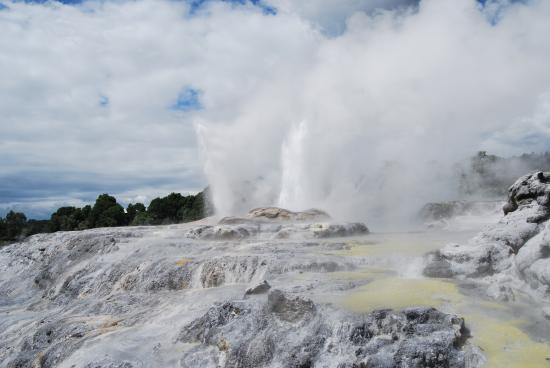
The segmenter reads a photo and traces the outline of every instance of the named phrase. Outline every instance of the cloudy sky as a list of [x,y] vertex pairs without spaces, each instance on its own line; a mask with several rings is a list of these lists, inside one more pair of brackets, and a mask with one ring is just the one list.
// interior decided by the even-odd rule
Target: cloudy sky
[[[455,138],[459,143],[453,154],[441,154],[450,161],[481,147],[502,154],[544,150],[549,142],[550,88],[549,1],[401,0],[154,0],[22,1],[0,0],[0,215],[13,208],[42,219],[62,205],[91,203],[99,193],[110,192],[124,203],[148,200],[172,192],[196,192],[212,182],[218,194],[219,207],[231,212],[239,200],[239,191],[249,191],[252,184],[256,196],[286,202],[300,195],[304,206],[323,198],[350,192],[348,186],[335,186],[326,167],[357,184],[373,166],[358,166],[367,154],[380,164],[413,136],[418,138],[410,149],[421,160],[432,156]],[[348,167],[333,159],[335,152],[346,152]],[[419,149],[434,139],[442,143],[431,150]],[[311,163],[313,156],[327,163],[322,170]],[[259,178],[268,183],[266,188],[253,183]],[[359,148],[377,146],[376,152]],[[293,184],[302,174],[308,177]]]

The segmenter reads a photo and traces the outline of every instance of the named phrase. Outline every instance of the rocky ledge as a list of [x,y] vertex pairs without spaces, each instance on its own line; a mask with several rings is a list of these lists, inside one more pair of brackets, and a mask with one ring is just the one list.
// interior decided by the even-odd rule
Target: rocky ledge
[[387,367],[475,367],[483,363],[483,358],[477,349],[467,344],[469,333],[462,318],[441,312],[432,308],[410,308],[399,311],[387,309],[364,314],[354,314],[337,311],[328,306],[321,306],[301,297],[291,297],[279,290],[273,290],[268,295],[257,299],[228,302],[214,306],[205,314],[184,327],[177,338],[179,342],[195,344],[185,354],[180,364],[185,367],[236,367],[247,368],[272,366],[295,367],[336,367],[341,368],[364,367],[378,368]]
[[462,216],[471,214],[476,215],[484,214],[495,210],[502,205],[502,201],[451,201],[447,202],[439,202],[429,203],[423,206],[419,213],[419,217],[425,222],[430,223],[437,221],[448,220],[458,216]]
[[319,238],[342,237],[368,234],[369,230],[364,224],[359,222],[345,223],[328,222],[330,216],[321,210],[313,209],[301,212],[295,212],[275,207],[252,209],[246,217],[224,217],[215,225],[202,225],[190,229],[186,235],[189,238],[207,240],[240,240],[252,237],[258,237],[278,239],[297,238]]
[[260,208],[252,209],[246,217],[256,219],[264,219],[284,221],[293,221],[293,222],[329,220],[330,216],[324,211],[317,209],[310,209],[305,211],[295,212],[276,207],[264,207]]
[[480,279],[488,283],[488,294],[498,299],[507,299],[514,298],[514,291],[527,285],[544,299],[550,299],[550,229],[549,225],[550,213],[550,173],[536,172],[521,177],[510,187],[507,201],[503,208],[504,216],[499,222],[488,227],[466,244],[450,244],[440,250],[427,256],[427,265],[424,270],[424,275],[432,277],[459,277]]

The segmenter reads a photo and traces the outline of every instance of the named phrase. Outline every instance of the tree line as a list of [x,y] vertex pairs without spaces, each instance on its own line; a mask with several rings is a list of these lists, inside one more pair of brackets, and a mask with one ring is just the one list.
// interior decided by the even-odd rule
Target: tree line
[[179,193],[172,193],[166,196],[153,199],[147,208],[143,203],[131,203],[125,208],[117,202],[116,198],[108,194],[102,194],[98,196],[93,206],[87,205],[81,208],[69,206],[59,208],[52,214],[49,220],[38,220],[28,219],[24,213],[11,211],[4,218],[0,217],[0,244],[18,240],[39,233],[49,233],[59,231],[65,231],[82,230],[101,227],[173,224],[199,220],[212,214],[213,210],[208,201],[208,189],[194,195],[183,196]]

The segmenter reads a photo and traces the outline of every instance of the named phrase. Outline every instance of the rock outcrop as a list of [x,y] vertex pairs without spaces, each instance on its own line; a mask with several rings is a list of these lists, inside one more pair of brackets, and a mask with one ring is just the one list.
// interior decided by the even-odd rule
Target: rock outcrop
[[236,301],[224,303],[211,308],[208,312],[183,328],[176,341],[199,344],[188,351],[182,359],[182,366],[189,367],[216,365],[220,367],[241,367],[245,368],[278,366],[291,367],[306,367],[323,366],[329,362],[329,366],[342,368],[363,367],[464,367],[468,361],[473,367],[479,365],[484,358],[470,346],[464,349],[469,335],[462,318],[444,313],[432,308],[409,308],[401,311],[381,310],[365,314],[340,313],[329,307],[318,306],[304,298],[289,296],[279,290],[272,290],[265,301]]
[[497,223],[488,227],[466,244],[450,244],[439,251],[429,255],[424,274],[431,277],[457,277],[482,278],[491,283],[489,293],[498,298],[513,298],[513,289],[510,285],[510,280],[521,280],[540,292],[545,297],[550,297],[550,243],[550,229],[548,220],[550,216],[550,173],[536,172],[519,178],[510,188],[507,202],[503,208],[505,216]]
[[419,211],[419,217],[424,221],[430,223],[436,221],[447,220],[457,216],[472,215],[479,215],[494,211],[501,205],[502,201],[450,201],[448,202],[440,202],[428,203]]
[[275,207],[264,207],[260,208],[252,209],[246,217],[254,219],[262,219],[283,221],[304,222],[326,221],[330,219],[330,216],[324,211],[317,209],[310,209],[305,211],[295,212],[286,209]]
[[252,286],[245,291],[245,295],[255,295],[267,293],[271,287],[269,283],[265,280],[264,280]]
[[295,238],[325,238],[355,236],[368,234],[369,231],[365,224],[357,222],[348,223],[326,222],[331,219],[325,212],[314,209],[301,212],[295,212],[275,207],[252,209],[246,218],[236,217],[224,217],[215,225],[200,225],[189,230],[185,236],[193,239],[226,241],[231,240],[239,240],[256,237],[280,239]]

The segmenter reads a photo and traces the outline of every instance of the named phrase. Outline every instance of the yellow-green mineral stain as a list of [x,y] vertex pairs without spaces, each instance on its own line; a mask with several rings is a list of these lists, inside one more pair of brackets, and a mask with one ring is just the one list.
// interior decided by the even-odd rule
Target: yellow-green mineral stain
[[446,303],[454,304],[459,303],[463,300],[463,296],[459,293],[455,284],[443,280],[427,279],[407,279],[396,277],[389,277],[375,280],[359,288],[344,300],[344,305],[352,311],[361,312],[366,312],[382,308],[387,308],[400,309],[413,306],[431,306],[436,307]]
[[362,270],[352,271],[338,271],[330,273],[330,277],[335,279],[344,280],[364,280],[377,279],[383,277],[387,277],[395,273],[387,269],[377,268],[367,268]]
[[404,234],[388,234],[372,235],[369,239],[353,240],[348,242],[350,249],[337,252],[341,254],[356,256],[381,256],[391,254],[399,254],[409,256],[419,256],[431,251],[441,248],[445,243],[438,239],[427,239],[420,234],[412,233]]
[[[471,343],[481,348],[487,360],[484,367],[491,368],[550,368],[550,346],[544,343],[534,341],[521,329],[522,321],[497,319],[488,314],[492,308],[500,310],[507,308],[497,303],[482,302],[471,300],[461,294],[455,284],[449,281],[432,279],[405,279],[397,277],[390,277],[375,280],[359,288],[343,300],[344,307],[356,312],[366,312],[383,308],[391,308],[397,310],[414,306],[438,307],[444,304],[451,307],[457,315],[464,317],[467,325],[472,334]],[[478,308],[480,313],[472,312],[472,308]]]
[[191,262],[192,262],[192,259],[184,258],[183,258],[176,261],[176,265],[182,267],[186,265]]
[[481,348],[488,361],[483,367],[492,368],[539,368],[550,367],[550,347],[546,344],[534,341],[524,332],[518,327],[522,321],[504,321],[491,318],[486,315],[476,314],[464,316],[466,323],[471,330],[472,336],[471,343]]

